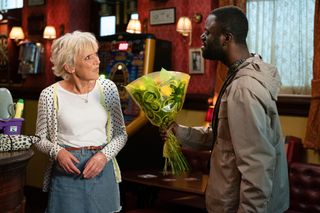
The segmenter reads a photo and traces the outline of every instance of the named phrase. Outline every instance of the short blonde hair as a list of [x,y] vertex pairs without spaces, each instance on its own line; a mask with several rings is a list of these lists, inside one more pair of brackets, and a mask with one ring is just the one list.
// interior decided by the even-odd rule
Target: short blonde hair
[[86,32],[75,31],[71,33],[68,33],[57,39],[53,41],[51,49],[51,57],[50,59],[53,64],[52,68],[54,75],[58,77],[63,77],[61,78],[66,79],[69,77],[69,73],[65,71],[64,65],[68,64],[69,65],[73,66],[75,62],[75,58],[85,49],[92,49],[98,52],[98,43],[95,37],[92,33]]

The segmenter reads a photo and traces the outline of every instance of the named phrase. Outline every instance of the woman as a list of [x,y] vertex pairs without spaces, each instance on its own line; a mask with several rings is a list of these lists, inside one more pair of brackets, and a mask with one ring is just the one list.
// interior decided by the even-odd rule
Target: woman
[[36,145],[39,150],[49,155],[50,159],[50,164],[46,173],[44,183],[44,190],[49,192],[47,212],[52,213],[60,212],[75,213],[87,212],[96,213],[117,212],[121,209],[118,183],[121,179],[119,169],[115,157],[125,144],[127,137],[117,89],[113,81],[98,79],[100,61],[97,54],[98,48],[97,40],[91,33],[75,31],[76,32],[66,34],[53,42],[51,60],[53,64],[53,73],[62,80],[48,87],[42,91],[39,100],[36,134],[42,138]]

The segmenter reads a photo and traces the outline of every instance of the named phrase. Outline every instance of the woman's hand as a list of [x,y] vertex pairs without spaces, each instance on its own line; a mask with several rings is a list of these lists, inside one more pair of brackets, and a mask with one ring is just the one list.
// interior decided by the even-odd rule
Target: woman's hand
[[63,149],[59,151],[57,157],[57,161],[60,167],[66,172],[72,174],[78,175],[81,173],[79,169],[73,164],[75,163],[79,163],[79,161],[75,156],[65,149]]
[[83,177],[88,179],[96,177],[104,168],[107,162],[107,157],[102,152],[98,152],[90,158],[87,162],[83,171]]
[[179,125],[175,122],[173,122],[169,127],[168,129],[161,129],[161,128],[159,129],[160,135],[164,142],[165,140],[166,142],[168,135],[168,131],[169,133],[170,129],[175,136],[176,130],[176,129],[178,126]]

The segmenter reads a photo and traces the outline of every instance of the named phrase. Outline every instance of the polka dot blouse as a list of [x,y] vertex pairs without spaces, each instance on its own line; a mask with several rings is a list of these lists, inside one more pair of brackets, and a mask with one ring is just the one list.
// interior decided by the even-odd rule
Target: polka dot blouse
[[[36,129],[36,135],[41,136],[41,142],[34,144],[40,151],[49,155],[50,159],[50,164],[47,169],[44,180],[44,186],[43,190],[47,192],[53,163],[56,158],[58,153],[64,147],[58,146],[58,121],[57,116],[59,108],[57,93],[57,89],[58,83],[56,83],[46,88],[41,92],[38,104],[38,111]],[[106,125],[107,135],[107,145],[101,150],[106,156],[108,160],[113,160],[115,172],[117,177],[117,182],[121,181],[120,171],[116,162],[115,157],[125,144],[127,139],[126,129],[122,113],[119,95],[116,85],[111,80],[105,79],[99,79],[97,82],[100,88],[101,103],[104,107],[109,115],[109,120]]]

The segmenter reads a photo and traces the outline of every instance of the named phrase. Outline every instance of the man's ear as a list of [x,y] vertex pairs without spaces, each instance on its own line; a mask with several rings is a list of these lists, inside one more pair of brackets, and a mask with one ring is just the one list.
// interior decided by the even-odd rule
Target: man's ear
[[230,42],[232,40],[233,36],[231,33],[225,33],[224,36],[225,39],[223,43],[223,46],[226,46],[228,42]]
[[70,64],[66,64],[63,66],[66,71],[70,74],[74,73],[75,71],[75,70],[74,66],[68,65]]
[[234,36],[230,33],[226,33],[225,35],[226,41],[230,41],[233,37]]

